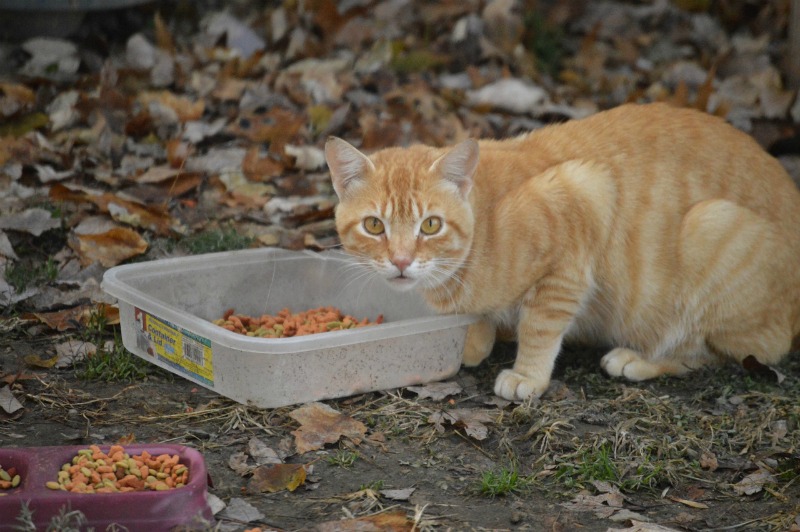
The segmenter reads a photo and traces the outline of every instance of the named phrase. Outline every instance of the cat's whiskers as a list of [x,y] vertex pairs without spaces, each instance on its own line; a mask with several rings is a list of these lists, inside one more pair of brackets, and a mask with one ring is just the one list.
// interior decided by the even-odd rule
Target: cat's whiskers
[[375,276],[374,272],[368,269],[364,268],[357,271],[355,275],[352,276],[342,288],[342,291],[346,291],[350,289],[355,283],[360,283],[363,291],[364,280],[371,281]]
[[321,245],[320,248],[324,251],[334,250],[339,248],[343,249],[343,246],[340,241],[339,243],[327,245]]
[[[437,299],[443,302],[448,301],[447,307],[453,309],[458,308],[458,301],[468,289],[468,287],[462,278],[458,275],[458,270],[451,266],[460,267],[464,262],[450,259],[435,259],[429,268],[430,274],[425,280],[429,291],[432,291]],[[456,294],[459,288],[462,292],[461,297],[457,299]]]
[[[370,284],[375,278],[379,276],[373,264],[373,260],[365,255],[352,252],[348,252],[349,259],[345,264],[343,270],[349,277],[348,282],[342,287],[342,291],[347,291],[355,282],[360,282],[361,288],[358,294],[363,293],[364,287]],[[361,282],[366,279],[367,282]]]

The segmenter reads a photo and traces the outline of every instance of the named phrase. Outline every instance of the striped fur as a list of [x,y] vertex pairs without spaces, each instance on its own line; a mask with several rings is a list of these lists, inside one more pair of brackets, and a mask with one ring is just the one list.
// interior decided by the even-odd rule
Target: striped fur
[[[800,331],[800,193],[781,166],[748,136],[718,119],[699,112],[656,104],[624,106],[578,121],[551,126],[512,140],[463,143],[449,150],[422,146],[385,149],[367,157],[337,138],[325,147],[333,181],[340,198],[335,220],[344,247],[376,274],[402,289],[419,289],[438,311],[480,313],[485,319],[469,330],[463,363],[477,365],[490,353],[498,325],[515,325],[519,347],[515,365],[498,376],[495,393],[511,400],[544,393],[563,340],[572,339],[613,347],[601,362],[607,373],[639,381],[663,374],[679,374],[724,358],[739,361],[752,354],[767,365],[781,360]],[[387,230],[379,236],[364,231],[363,220],[368,216],[379,217]],[[424,235],[420,224],[433,215],[444,221],[438,234]]]

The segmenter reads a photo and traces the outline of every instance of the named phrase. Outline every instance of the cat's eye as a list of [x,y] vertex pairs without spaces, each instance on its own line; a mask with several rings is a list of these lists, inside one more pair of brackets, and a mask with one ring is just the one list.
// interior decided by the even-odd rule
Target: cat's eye
[[437,233],[441,230],[442,226],[442,219],[436,216],[432,216],[425,219],[421,224],[420,231],[424,234],[429,236],[433,235]]
[[383,234],[385,231],[385,227],[383,222],[379,218],[372,216],[370,216],[364,219],[363,224],[364,229],[370,234],[376,236]]

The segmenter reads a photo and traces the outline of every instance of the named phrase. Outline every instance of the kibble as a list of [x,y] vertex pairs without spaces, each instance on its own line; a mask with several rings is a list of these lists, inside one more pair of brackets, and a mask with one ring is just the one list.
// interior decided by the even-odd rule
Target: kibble
[[93,445],[86,449],[82,449],[68,462],[63,465],[57,475],[57,480],[48,481],[45,486],[50,489],[80,493],[110,493],[151,490],[160,491],[184,487],[189,480],[189,469],[185,464],[181,464],[179,455],[162,454],[155,457],[146,451],[138,455],[130,456],[121,445],[112,445],[106,454],[98,446]]
[[16,472],[16,468],[12,467],[5,469],[0,465],[0,489],[8,489],[15,488],[20,485],[21,480],[21,476]]
[[345,314],[335,307],[328,306],[297,313],[293,313],[286,307],[275,315],[265,314],[259,317],[253,317],[235,313],[234,309],[227,310],[221,318],[212,322],[232,332],[254,337],[269,338],[281,338],[314,334],[332,331],[349,329],[383,323],[383,316],[379,315],[373,322],[366,318],[360,320]]

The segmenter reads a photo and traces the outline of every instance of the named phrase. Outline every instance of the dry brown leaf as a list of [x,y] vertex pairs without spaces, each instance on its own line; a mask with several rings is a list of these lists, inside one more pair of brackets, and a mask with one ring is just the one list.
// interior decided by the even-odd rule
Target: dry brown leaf
[[8,83],[0,83],[0,116],[5,117],[9,117],[22,111],[25,111],[35,103],[35,93],[29,88],[22,84]]
[[323,448],[327,444],[336,442],[342,437],[346,437],[359,444],[368,430],[364,424],[345,415],[322,403],[315,402],[303,406],[289,413],[289,416],[300,423],[300,428],[291,432],[295,437],[295,447],[299,454]]
[[242,171],[249,181],[265,181],[282,174],[285,170],[283,163],[269,157],[260,157],[260,149],[256,147],[248,149],[242,164]]
[[703,503],[691,500],[676,497],[672,496],[668,498],[674,502],[675,502],[697,509],[707,509],[710,507]]
[[694,104],[694,108],[704,112],[707,111],[710,98],[714,91],[714,82],[716,75],[717,66],[715,62],[711,67],[703,84],[698,88]]
[[680,80],[676,88],[674,93],[668,102],[673,105],[681,107],[690,107],[689,94],[689,89],[687,84],[685,80]]
[[252,437],[248,442],[248,453],[255,461],[257,465],[261,465],[282,463],[283,461],[276,451],[270,447],[262,440],[256,437]]
[[165,144],[167,155],[167,160],[170,166],[174,168],[182,168],[189,157],[194,154],[194,146],[191,144],[180,139],[170,139]]
[[5,232],[2,230],[0,230],[0,257],[6,257],[14,260],[18,260],[19,258],[15,252],[12,244]]
[[719,466],[717,458],[715,454],[711,452],[702,452],[699,461],[701,468],[714,472]]
[[269,143],[272,151],[280,154],[283,150],[283,146],[294,138],[305,123],[305,117],[288,110],[279,107],[275,107],[264,113],[259,112],[240,115],[239,119],[228,128],[231,133],[257,143]]
[[120,227],[98,234],[71,235],[69,244],[78,255],[82,264],[86,266],[96,261],[106,267],[112,267],[130,258],[144,253],[148,247],[147,242],[136,232],[130,229]]
[[445,424],[449,424],[458,429],[462,429],[469,436],[478,440],[482,440],[488,437],[488,428],[484,423],[494,423],[496,417],[486,410],[468,409],[454,409],[446,411],[436,412],[428,418],[428,422],[434,424],[436,428],[439,432],[443,432]]
[[7,229],[17,231],[23,231],[38,236],[47,231],[61,226],[61,221],[53,216],[48,210],[36,207],[17,213],[0,216],[0,229]]
[[5,386],[0,389],[0,408],[7,414],[13,414],[24,407],[15,397],[12,392],[10,386]]
[[679,530],[661,525],[659,525],[635,519],[630,520],[631,525],[629,528],[619,529],[609,529],[617,532],[679,532]]
[[319,26],[326,38],[332,38],[335,34],[342,26],[347,19],[340,10],[341,8],[336,0],[317,0],[309,4],[308,9],[311,13],[315,23]]
[[246,78],[258,75],[261,68],[261,60],[265,54],[264,50],[256,50],[248,58],[239,57],[235,58],[235,75],[240,78]]
[[49,194],[50,198],[57,201],[67,201],[77,203],[93,203],[101,212],[110,214],[113,219],[126,224],[147,229],[162,236],[168,235],[176,223],[163,205],[143,205],[134,201],[121,198],[111,193],[103,193],[97,194],[71,189],[59,183],[51,186]]
[[159,12],[155,12],[154,19],[155,38],[157,46],[171,54],[174,54],[176,50],[173,37],[165,23]]
[[269,197],[265,197],[251,196],[237,192],[232,192],[222,200],[222,203],[231,208],[242,208],[246,210],[257,209],[261,208],[269,201]]
[[274,185],[253,182],[248,180],[241,172],[231,172],[222,175],[212,181],[212,183],[218,182],[226,188],[227,193],[221,200],[224,204],[233,207],[243,207],[246,209],[260,209],[264,207],[276,191]]
[[138,98],[141,103],[146,106],[153,102],[160,104],[173,110],[181,122],[198,120],[202,117],[205,110],[205,104],[203,100],[193,101],[187,97],[177,95],[169,91],[165,90],[163,91],[150,91],[139,94]]
[[127,434],[122,436],[117,439],[116,443],[122,445],[128,445],[132,444],[136,442],[136,438],[134,433],[129,433]]
[[405,512],[401,511],[393,511],[365,517],[324,522],[317,525],[312,529],[317,532],[357,532],[372,531],[395,532],[407,532],[414,529],[414,522],[406,516]]
[[10,385],[14,384],[16,382],[34,379],[38,378],[35,374],[29,373],[7,373],[0,376],[0,381]]
[[597,495],[591,495],[587,492],[583,491],[576,496],[573,500],[567,503],[563,503],[560,505],[572,511],[583,512],[591,512],[598,518],[621,522],[633,520],[647,520],[642,515],[624,508],[624,498],[617,488],[606,482],[593,482],[596,488],[600,489],[601,493]]
[[103,303],[96,305],[83,305],[59,311],[51,312],[36,312],[32,314],[40,321],[52,328],[58,331],[63,331],[80,327],[86,325],[94,314],[99,314],[103,315],[105,320],[108,325],[112,325],[119,324],[119,308]]
[[175,178],[182,173],[181,168],[176,168],[169,166],[163,165],[161,166],[155,166],[151,167],[141,174],[129,177],[131,180],[141,184],[150,183],[159,183],[171,178]]
[[58,362],[58,357],[50,357],[46,358],[38,354],[31,354],[23,356],[23,360],[28,366],[36,368],[49,369],[55,366],[56,362]]
[[591,512],[596,516],[602,518],[608,518],[623,507],[624,499],[622,495],[618,492],[610,493],[604,493],[596,495],[591,495],[586,492],[581,492],[569,502],[560,505],[572,511],[585,512]]
[[223,101],[239,101],[242,95],[247,88],[249,82],[245,80],[236,78],[227,78],[222,80],[221,80],[211,94],[213,98]]
[[310,233],[306,233],[303,238],[304,242],[304,248],[320,251],[324,250],[326,247],[318,241],[314,235]]
[[55,345],[57,355],[54,367],[59,368],[63,368],[70,367],[76,363],[83,360],[87,357],[94,355],[97,351],[97,346],[89,342],[73,339]]
[[86,202],[91,204],[90,194],[80,190],[73,190],[60,183],[55,183],[50,187],[49,194],[50,199],[57,201],[67,201],[77,203]]
[[261,493],[266,492],[273,493],[285,490],[293,491],[306,482],[306,470],[302,464],[273,464],[256,467],[253,471],[253,476],[248,484],[248,491],[255,493]]
[[763,469],[760,469],[746,476],[740,481],[732,485],[734,491],[739,495],[752,495],[763,490],[766,484],[775,483],[775,478],[771,473]]
[[238,475],[243,476],[249,475],[251,471],[255,468],[255,466],[247,464],[248,456],[245,452],[238,452],[233,454],[229,457],[228,464],[231,469],[235,471]]
[[462,388],[456,381],[450,381],[446,382],[431,383],[421,386],[409,386],[407,389],[417,394],[419,399],[430,398],[435,401],[440,401],[451,395],[457,395],[462,392]]
[[557,379],[552,379],[549,386],[542,396],[542,399],[555,402],[575,399],[576,395],[565,383]]
[[[213,513],[217,519],[222,519],[232,521],[241,524],[249,523],[253,521],[262,521],[267,517],[255,507],[243,499],[236,497],[232,497],[229,501],[227,505],[221,500],[219,500],[219,506],[215,509],[212,498],[209,502]],[[250,532],[258,532],[262,530],[261,528],[249,528]],[[271,532],[271,529],[267,529],[263,532]]]
[[303,146],[285,145],[285,151],[286,155],[294,159],[294,168],[306,171],[311,171],[323,168],[326,164],[324,153],[322,150],[314,146]]
[[689,486],[685,491],[685,496],[690,499],[695,500],[701,499],[706,497],[707,491],[706,489],[700,486]]
[[511,54],[520,44],[524,29],[522,18],[515,12],[516,6],[514,2],[504,1],[495,1],[487,3],[481,14],[485,26],[484,35],[506,54]]
[[580,512],[591,512],[597,517],[620,522],[632,520],[644,520],[645,518],[641,515],[624,508],[625,499],[617,487],[606,481],[592,481],[591,483],[600,493],[596,495],[592,495],[586,491],[581,492],[571,501],[567,503],[563,503],[562,506],[570,510]]
[[131,115],[126,123],[124,128],[125,134],[134,137],[143,137],[151,133],[154,129],[154,121],[148,109],[142,109]]
[[[162,182],[153,188],[156,194],[153,196],[148,196],[149,201],[163,201],[165,197],[174,198],[179,197],[196,188],[204,181],[199,175],[183,173],[172,179]],[[133,190],[127,190],[131,195],[135,195]]]
[[380,490],[380,495],[386,498],[397,501],[408,501],[413,493],[416,491],[416,488],[412,488],[396,489],[388,489]]

